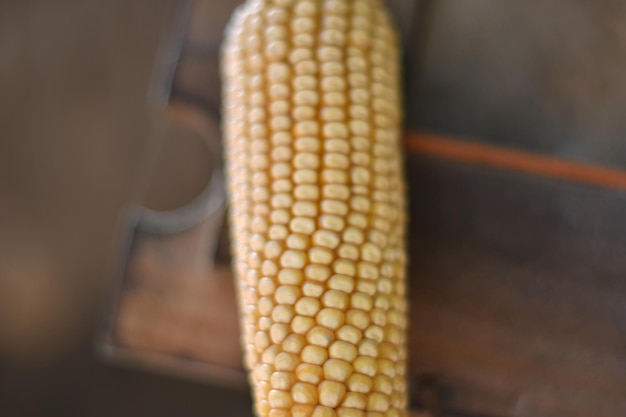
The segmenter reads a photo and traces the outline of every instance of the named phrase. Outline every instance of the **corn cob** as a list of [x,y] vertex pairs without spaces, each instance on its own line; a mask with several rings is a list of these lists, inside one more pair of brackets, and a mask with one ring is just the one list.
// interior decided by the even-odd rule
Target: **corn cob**
[[236,10],[226,32],[222,62],[224,112],[223,117],[232,245],[246,365],[253,390],[256,414],[261,417],[390,417],[406,415],[407,394],[406,377],[405,223],[406,219],[402,161],[399,140],[401,118],[397,37],[380,0],[250,0]]

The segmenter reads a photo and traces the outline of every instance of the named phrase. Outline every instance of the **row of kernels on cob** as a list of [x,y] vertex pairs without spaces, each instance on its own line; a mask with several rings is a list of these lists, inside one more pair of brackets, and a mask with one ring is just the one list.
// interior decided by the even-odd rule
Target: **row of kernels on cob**
[[405,332],[406,324],[404,232],[405,216],[402,159],[398,143],[400,118],[397,45],[386,14],[375,0],[281,1],[252,1],[244,5],[231,21],[224,56],[224,129],[226,140],[234,262],[238,283],[244,347],[259,416],[403,416],[406,405],[406,363]]

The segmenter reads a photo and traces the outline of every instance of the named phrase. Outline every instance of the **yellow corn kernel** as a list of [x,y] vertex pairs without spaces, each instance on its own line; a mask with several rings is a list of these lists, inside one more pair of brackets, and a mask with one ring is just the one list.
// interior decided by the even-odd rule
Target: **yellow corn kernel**
[[255,413],[260,417],[406,417],[407,392],[406,371],[405,230],[406,219],[400,133],[401,117],[398,49],[394,30],[380,0],[247,0],[235,13],[227,29],[222,60],[226,170],[231,209],[230,222],[243,340],[255,401]]

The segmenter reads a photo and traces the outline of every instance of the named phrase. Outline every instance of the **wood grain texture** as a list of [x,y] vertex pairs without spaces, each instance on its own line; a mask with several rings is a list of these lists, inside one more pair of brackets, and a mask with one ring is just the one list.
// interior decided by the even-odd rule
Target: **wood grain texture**
[[499,171],[463,163],[412,157],[409,164],[412,192],[412,330],[411,334],[413,370],[415,374],[432,373],[440,376],[448,388],[447,404],[451,409],[505,416],[621,416],[626,410],[622,394],[626,383],[625,329],[626,317],[626,287],[623,281],[626,223],[621,219],[626,197],[623,193],[511,172]]
[[[242,354],[239,345],[239,327],[231,272],[222,266],[214,270],[207,246],[207,237],[211,235],[212,224],[208,222],[200,226],[172,237],[167,237],[136,232],[129,255],[122,296],[119,300],[111,331],[107,336],[107,347],[121,350],[105,352],[132,365],[133,358],[141,364],[144,355],[150,356],[150,366],[178,373],[207,374],[222,385],[241,386],[245,383],[245,375],[240,371]],[[189,368],[194,362],[201,367],[195,370]]]

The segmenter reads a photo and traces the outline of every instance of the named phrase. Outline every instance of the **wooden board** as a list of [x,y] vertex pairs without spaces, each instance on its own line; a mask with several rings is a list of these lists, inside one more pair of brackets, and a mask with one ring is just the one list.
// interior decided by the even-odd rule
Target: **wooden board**
[[410,157],[411,199],[411,357],[413,375],[432,374],[439,376],[446,390],[445,404],[450,409],[504,416],[623,416],[626,412],[623,393],[626,387],[626,283],[623,279],[626,268],[626,224],[622,214],[626,208],[626,195],[622,192],[461,163],[418,157]]

